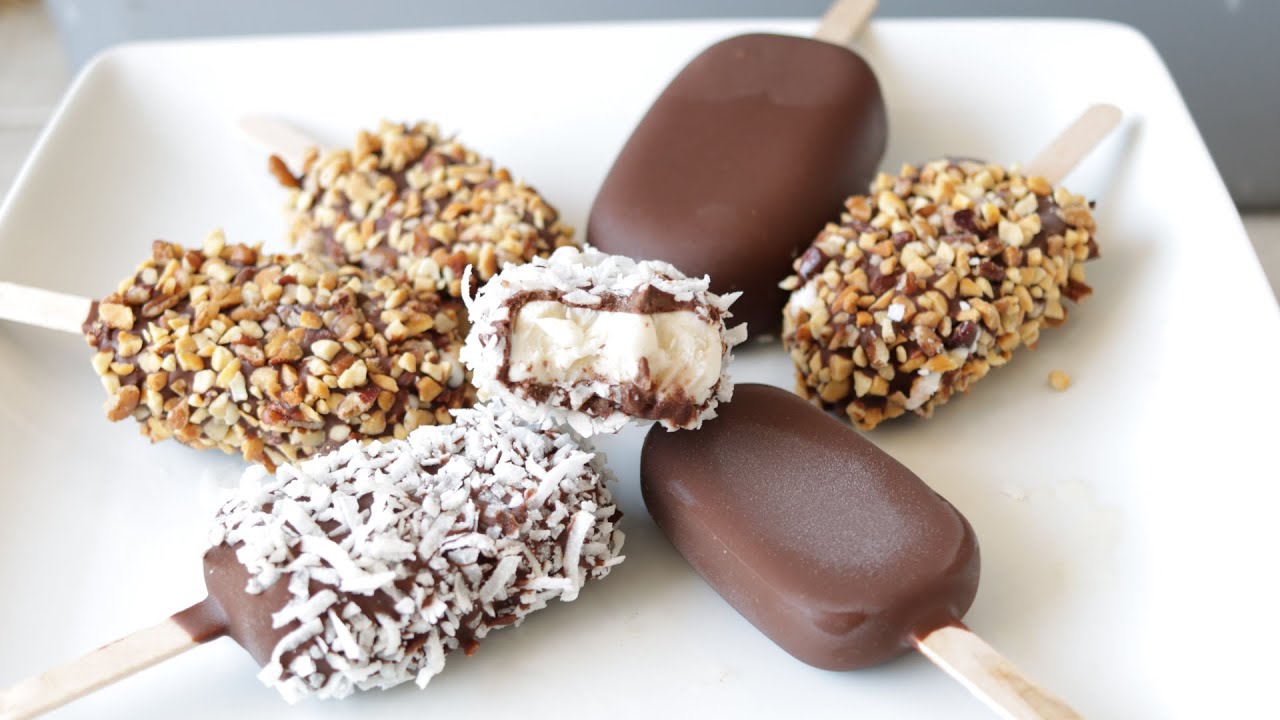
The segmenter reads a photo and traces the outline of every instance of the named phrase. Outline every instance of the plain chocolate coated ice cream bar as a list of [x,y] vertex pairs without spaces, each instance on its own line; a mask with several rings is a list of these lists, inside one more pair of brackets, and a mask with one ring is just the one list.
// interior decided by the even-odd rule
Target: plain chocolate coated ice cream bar
[[911,649],[911,637],[960,619],[973,601],[979,578],[979,548],[971,526],[957,510],[910,471],[872,443],[791,393],[767,385],[743,384],[716,418],[697,432],[649,433],[642,452],[641,479],[645,503],[658,525],[690,564],[736,609],[781,647],[805,662],[827,669],[850,670],[881,663]]
[[839,209],[844,198],[864,187],[874,174],[886,145],[887,115],[876,78],[865,61],[846,48],[813,39],[755,33],[718,42],[691,61],[656,100],[621,151],[595,199],[588,223],[587,242],[608,252],[669,262],[690,276],[710,275],[714,293],[743,292],[734,310],[752,336],[777,332],[786,295],[777,286],[793,260]]
[[769,385],[738,385],[733,401],[698,431],[649,432],[641,454],[641,491],[656,523],[690,564],[731,606],[788,653],[811,665],[832,670],[853,670],[883,663],[915,648],[1006,718],[1067,720],[1079,717],[1070,707],[1034,683],[960,622],[978,592],[980,564],[977,539],[966,518],[911,471],[857,433],[795,395]]

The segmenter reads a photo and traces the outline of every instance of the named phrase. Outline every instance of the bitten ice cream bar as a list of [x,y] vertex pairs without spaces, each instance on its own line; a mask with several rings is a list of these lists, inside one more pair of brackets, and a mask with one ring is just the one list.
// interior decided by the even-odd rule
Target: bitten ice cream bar
[[526,265],[508,266],[467,302],[473,326],[461,354],[462,362],[472,370],[480,395],[498,398],[527,419],[546,417],[568,424],[583,435],[616,431],[630,420],[655,421],[670,429],[695,428],[715,414],[716,405],[731,398],[732,384],[727,374],[733,346],[745,339],[745,326],[728,327],[729,307],[738,295],[720,296],[708,291],[708,278],[688,278],[666,262],[639,262],[590,249],[562,248],[546,259],[535,259]]

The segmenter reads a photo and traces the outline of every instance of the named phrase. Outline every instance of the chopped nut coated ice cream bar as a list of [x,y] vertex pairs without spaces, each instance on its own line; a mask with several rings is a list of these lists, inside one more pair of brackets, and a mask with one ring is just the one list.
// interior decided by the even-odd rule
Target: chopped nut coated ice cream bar
[[416,427],[451,422],[450,409],[472,405],[475,394],[457,357],[467,327],[462,302],[438,294],[433,285],[419,290],[399,271],[379,275],[315,255],[270,255],[246,245],[228,245],[218,231],[198,251],[163,241],[154,242],[151,256],[116,291],[94,304],[83,330],[95,352],[93,363],[109,396],[105,409],[109,420],[137,419],[144,435],[154,441],[171,438],[200,449],[217,448],[272,467],[339,447],[349,440],[404,438]]
[[272,158],[272,173],[290,189],[289,207],[293,217],[289,237],[301,250],[323,252],[339,262],[354,262],[376,272],[401,268],[419,285],[431,286],[460,298],[463,269],[471,264],[479,281],[486,281],[507,263],[521,263],[573,243],[573,229],[560,223],[558,211],[546,202],[538,192],[452,138],[442,136],[436,125],[424,123],[411,125],[383,122],[376,132],[360,131],[352,148],[309,153],[298,177],[278,158]]
[[694,428],[715,415],[715,406],[730,399],[733,385],[728,375],[732,347],[745,339],[745,326],[728,327],[729,307],[738,295],[718,296],[708,291],[708,278],[688,278],[669,264],[655,261],[639,262],[590,249],[562,248],[547,258],[504,269],[467,302],[473,326],[460,356],[472,373],[481,396],[498,398],[528,420],[546,417],[568,424],[583,435],[616,431],[631,420],[660,422],[669,429]]
[[1085,262],[1099,255],[1090,205],[1082,198],[1037,176],[1025,177],[1015,170],[967,160],[939,160],[920,167],[904,166],[898,176],[880,175],[868,194],[848,198],[841,222],[829,224],[794,265],[795,273],[782,284],[792,294],[784,310],[784,342],[797,368],[798,393],[827,408],[843,412],[863,430],[911,411],[923,417],[1009,359],[1018,346],[1036,347],[1041,328],[1059,326],[1068,316],[1066,301],[1080,301],[1092,293],[1085,281]]
[[552,600],[574,601],[586,580],[604,577],[622,558],[623,533],[615,526],[621,515],[605,485],[613,477],[591,449],[548,423],[525,424],[497,405],[457,411],[453,425],[421,428],[404,440],[345,445],[331,453],[271,473],[256,467],[245,473],[238,494],[219,511],[204,560],[210,600],[174,617],[198,639],[228,633],[264,667],[258,678],[292,702],[305,697],[341,698],[357,690],[391,687],[411,680],[421,687],[442,670],[451,651],[472,654],[489,632],[517,624]]

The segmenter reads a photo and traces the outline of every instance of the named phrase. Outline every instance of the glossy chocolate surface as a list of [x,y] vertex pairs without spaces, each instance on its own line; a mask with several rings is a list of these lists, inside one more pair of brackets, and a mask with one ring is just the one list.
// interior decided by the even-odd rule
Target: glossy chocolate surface
[[271,615],[285,608],[289,598],[287,578],[282,578],[264,592],[252,595],[245,589],[250,579],[248,571],[237,559],[233,548],[225,544],[212,547],[204,555],[205,582],[210,597],[204,602],[216,604],[217,614],[210,610],[205,618],[215,618],[220,614],[228,634],[239,644],[261,665],[267,665],[279,640],[299,625],[295,620],[280,628],[273,628]]
[[906,468],[853,430],[793,394],[768,385],[738,385],[732,402],[721,407],[720,414],[697,431],[652,430],[645,440],[641,462],[642,492],[649,512],[680,553],[733,607],[781,647],[805,663],[832,670],[858,669],[886,661],[910,649],[910,638],[959,620],[972,603],[979,580],[979,550],[972,528],[960,512]]
[[791,261],[828,221],[839,219],[844,197],[865,190],[885,150],[887,120],[879,86],[869,66],[853,52],[818,40],[756,33],[732,38],[710,47],[687,65],[654,103],[616,159],[594,203],[588,223],[588,242],[610,253],[668,261],[690,276],[710,275],[713,293],[745,292],[732,309],[736,320],[747,322],[751,336],[777,332],[785,293],[776,286],[789,272]]
[[197,642],[206,642],[228,634],[261,665],[267,665],[279,640],[299,625],[295,620],[280,628],[272,628],[272,615],[284,608],[288,601],[287,578],[277,582],[265,592],[251,595],[245,589],[250,579],[249,573],[237,559],[233,548],[222,543],[206,551],[203,560],[208,598],[170,617]]

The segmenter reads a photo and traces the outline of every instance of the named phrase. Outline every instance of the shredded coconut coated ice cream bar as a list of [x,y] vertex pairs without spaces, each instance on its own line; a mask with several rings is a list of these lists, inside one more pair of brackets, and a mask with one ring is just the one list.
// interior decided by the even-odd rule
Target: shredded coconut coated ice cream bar
[[622,532],[615,526],[621,515],[604,484],[612,479],[600,456],[572,436],[545,423],[528,425],[497,405],[457,411],[455,424],[418,429],[405,440],[344,445],[338,451],[269,473],[259,466],[246,473],[236,496],[219,511],[205,558],[206,581],[214,612],[185,615],[193,635],[227,632],[263,666],[259,678],[292,702],[306,697],[341,698],[357,690],[391,687],[411,680],[424,687],[456,649],[470,656],[489,632],[516,624],[552,600],[574,601],[586,580],[603,577],[621,560]]
[[615,432],[631,420],[659,422],[669,429],[694,428],[715,415],[715,406],[730,399],[733,385],[727,373],[732,347],[746,338],[745,325],[728,328],[729,308],[738,294],[719,296],[708,291],[708,278],[688,278],[666,262],[639,262],[590,249],[562,248],[547,258],[504,269],[467,302],[473,327],[460,356],[470,370],[481,395],[498,398],[528,420],[548,417],[586,435]]
[[411,681],[424,688],[456,650],[471,656],[490,632],[518,624],[553,601],[574,601],[587,581],[605,577],[620,561],[624,535],[616,526],[622,515],[606,486],[614,478],[587,442],[548,421],[527,424],[496,403],[455,411],[455,423],[420,428],[401,440],[346,443],[337,450],[271,471],[260,465],[250,468],[215,517],[203,563],[207,597],[166,619],[0,691],[0,717],[33,718],[139,671],[223,636],[233,638],[263,667],[257,677],[291,703],[305,699],[340,699],[358,691],[389,688]]

